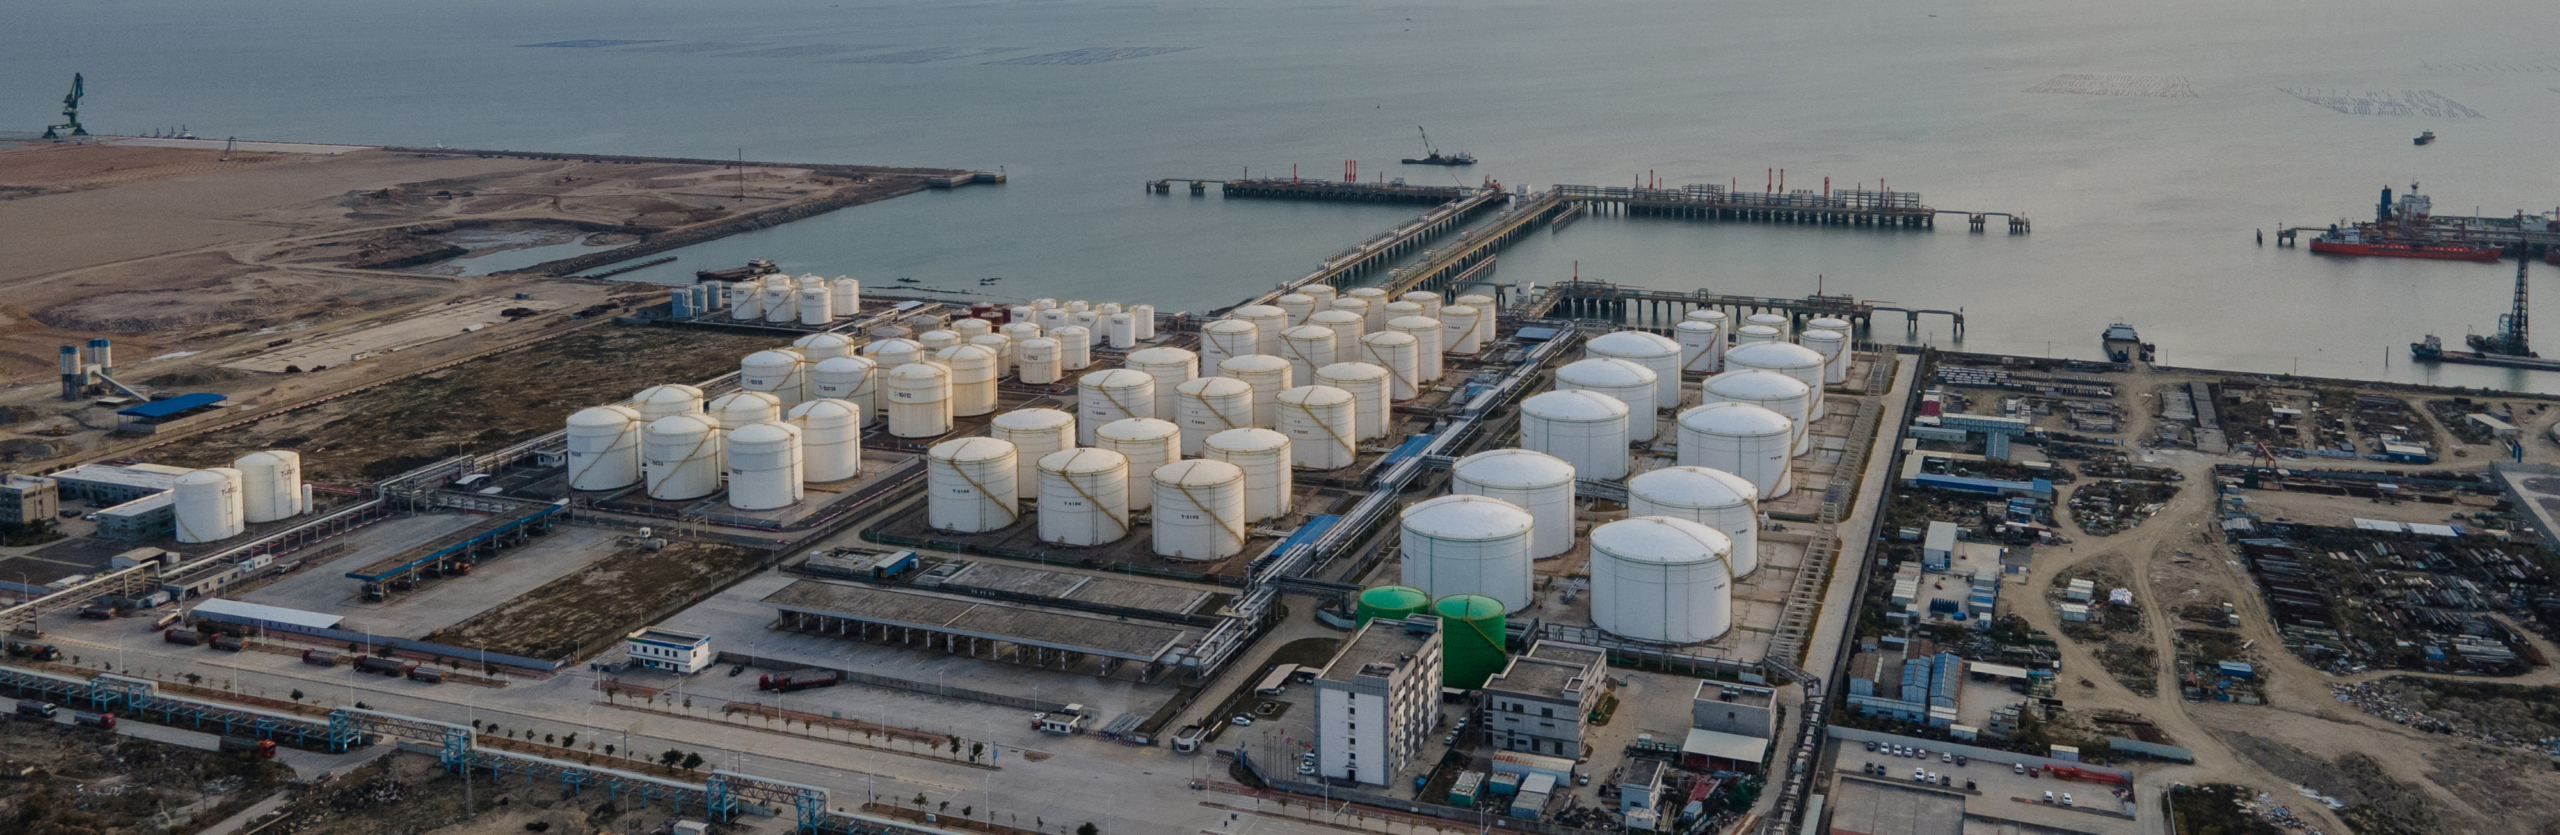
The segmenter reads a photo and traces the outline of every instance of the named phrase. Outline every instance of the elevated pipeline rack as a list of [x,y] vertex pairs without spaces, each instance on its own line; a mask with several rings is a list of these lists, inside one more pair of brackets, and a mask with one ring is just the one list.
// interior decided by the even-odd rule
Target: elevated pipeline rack
[[1477,189],[1461,186],[1425,186],[1408,184],[1401,181],[1369,183],[1302,179],[1294,177],[1226,180],[1175,177],[1147,181],[1146,187],[1151,193],[1170,194],[1175,183],[1184,183],[1191,194],[1204,194],[1209,185],[1217,184],[1223,197],[1234,197],[1369,202],[1447,203],[1464,197]]
[[1984,212],[1938,209],[1925,205],[1916,192],[1839,190],[1755,193],[1735,191],[1721,185],[1695,184],[1674,188],[1609,187],[1572,185],[1555,186],[1566,201],[1583,205],[1587,211],[1605,211],[1628,215],[1759,222],[1933,229],[1938,214],[1965,215],[1971,232],[1984,232],[1991,217],[2004,218],[2009,234],[2028,234],[2032,225],[2024,215],[2006,212]]
[[1949,316],[1956,334],[1961,335],[1965,323],[1963,312],[1882,305],[1842,294],[1816,294],[1797,299],[1720,294],[1703,289],[1691,292],[1659,290],[1577,279],[1545,286],[1535,297],[1523,300],[1519,314],[1528,317],[1549,316],[1666,332],[1693,310],[1713,309],[1726,311],[1736,321],[1752,313],[1782,313],[1798,324],[1815,317],[1841,318],[1862,329],[1870,326],[1877,313],[1896,312],[1904,314],[1907,329],[1915,329],[1922,313]]

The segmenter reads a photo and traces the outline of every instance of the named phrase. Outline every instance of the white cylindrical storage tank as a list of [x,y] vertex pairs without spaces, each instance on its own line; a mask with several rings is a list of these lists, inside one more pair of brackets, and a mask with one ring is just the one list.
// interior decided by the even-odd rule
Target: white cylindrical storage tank
[[1059,364],[1062,372],[1083,370],[1091,365],[1091,335],[1087,329],[1076,325],[1065,325],[1049,331],[1048,337],[1059,343]]
[[1319,385],[1293,387],[1278,394],[1277,430],[1290,438],[1292,466],[1328,471],[1352,465],[1356,458],[1356,412],[1354,395],[1339,388]]
[[779,421],[746,425],[731,431],[727,437],[725,455],[729,476],[729,505],[742,510],[771,510],[789,506],[803,498],[803,483],[801,433],[797,426]]
[[717,420],[706,414],[677,414],[652,421],[643,428],[641,456],[649,497],[663,500],[686,500],[708,496],[720,488],[725,465],[723,458],[723,428]]
[[1312,381],[1316,370],[1336,361],[1337,345],[1333,329],[1317,325],[1300,325],[1288,328],[1281,332],[1282,345],[1279,354],[1291,364],[1291,380],[1301,382]]
[[1344,295],[1345,299],[1356,300],[1364,304],[1358,310],[1364,315],[1364,330],[1371,332],[1381,330],[1389,317],[1386,308],[1390,301],[1385,290],[1374,287],[1362,287],[1349,290]]
[[1327,328],[1333,332],[1337,361],[1341,360],[1346,352],[1356,352],[1357,341],[1364,333],[1362,317],[1355,312],[1340,310],[1321,310],[1309,315],[1309,325]]
[[1257,329],[1253,323],[1237,319],[1222,319],[1203,326],[1201,330],[1201,373],[1205,376],[1219,376],[1218,364],[1229,358],[1259,353]]
[[1669,338],[1643,331],[1622,330],[1594,337],[1585,343],[1585,356],[1623,359],[1644,366],[1655,374],[1656,389],[1653,403],[1660,407],[1675,408],[1681,403],[1682,350],[1680,344]]
[[1318,303],[1314,297],[1301,293],[1291,293],[1280,296],[1273,304],[1285,312],[1284,324],[1290,328],[1306,324],[1307,318],[1316,311]]
[[1137,342],[1135,320],[1131,314],[1125,313],[1108,314],[1108,333],[1107,344],[1114,349],[1125,350],[1133,348]]
[[1525,449],[1494,449],[1459,459],[1452,469],[1451,493],[1459,495],[1484,496],[1502,500],[1529,512],[1537,524],[1532,538],[1531,555],[1535,560],[1558,556],[1571,549],[1575,539],[1575,481],[1578,470],[1570,463],[1553,455]]
[[695,386],[680,384],[662,384],[645,388],[633,397],[633,404],[644,422],[676,414],[697,414],[703,412],[705,399],[703,391]]
[[797,309],[800,324],[805,326],[822,327],[830,323],[834,317],[831,290],[821,284],[817,286],[802,286],[796,292],[798,300]]
[[952,413],[955,417],[987,414],[994,411],[997,403],[998,354],[984,346],[961,344],[941,349],[936,355],[937,362],[951,369],[952,391]]
[[1777,372],[1755,369],[1732,369],[1709,378],[1702,387],[1702,403],[1735,402],[1761,406],[1784,416],[1791,422],[1791,455],[1801,455],[1811,451],[1809,426],[1810,390],[1801,381]]
[[1663,516],[1639,516],[1602,525],[1591,532],[1591,613],[1594,625],[1612,635],[1642,641],[1689,645],[1721,637],[1731,628],[1733,574],[1727,560],[1732,544],[1717,530],[1689,520]]
[[1778,332],[1780,341],[1785,340],[1792,324],[1788,316],[1775,313],[1763,312],[1747,315],[1744,320],[1745,325],[1758,325],[1770,327]]
[[1075,448],[1078,444],[1078,422],[1075,415],[1060,409],[1016,409],[998,415],[991,420],[989,436],[1012,444],[1017,450],[1017,478],[1018,498],[1037,498],[1039,484],[1036,466],[1040,458],[1050,453]]
[[1130,523],[1129,495],[1130,485],[1129,461],[1119,454],[1105,449],[1081,448],[1049,453],[1036,461],[1039,537],[1046,543],[1071,546],[1091,546],[1115,542],[1128,535]]
[[877,364],[870,359],[858,356],[841,356],[818,362],[810,371],[810,389],[813,399],[832,399],[846,401],[855,407],[861,419],[861,426],[868,426],[876,419],[879,406],[876,382]]
[[928,524],[935,529],[960,532],[986,532],[1012,525],[1019,515],[1016,480],[1018,453],[1011,444],[988,437],[966,437],[936,443],[928,451]]
[[1017,305],[1009,308],[1007,322],[1011,324],[1024,324],[1038,327],[1037,319],[1038,309],[1029,305]]
[[995,354],[996,372],[998,379],[1012,372],[1018,357],[1010,337],[997,333],[985,333],[971,337],[969,344],[989,349]]
[[823,398],[810,400],[792,408],[786,415],[786,422],[799,429],[803,479],[808,482],[831,482],[851,479],[859,475],[861,462],[861,431],[866,417],[860,405],[844,400]]
[[1254,391],[1251,384],[1225,377],[1204,377],[1182,383],[1177,388],[1175,421],[1182,431],[1181,450],[1184,455],[1200,455],[1207,438],[1220,432],[1252,426]]
[[1001,333],[1010,338],[1017,346],[1020,342],[1033,338],[1041,337],[1043,333],[1037,324],[1029,321],[1017,320],[1000,328],[997,332]]
[[1055,309],[1060,307],[1058,300],[1051,298],[1040,298],[1033,301],[1031,306],[1036,310],[1042,310]]
[[[301,466],[299,454],[289,450],[268,450],[249,454],[236,460],[232,468],[241,474],[242,519],[246,523],[262,523],[285,519],[303,512]],[[636,433],[626,431],[624,448],[636,463]],[[637,413],[625,407],[613,406],[620,414],[636,419]]]
[[994,329],[993,323],[987,320],[973,317],[953,320],[950,330],[960,335],[963,341],[973,341],[976,337],[992,333]]
[[1712,358],[1707,363],[1713,367],[1705,373],[1716,373],[1722,371],[1723,358],[1728,348],[1728,337],[1733,335],[1734,325],[1723,311],[1714,309],[1691,310],[1687,315],[1686,320],[1703,322],[1714,325],[1718,328],[1719,337],[1713,342],[1710,351]]
[[1424,309],[1419,303],[1400,300],[1387,302],[1385,309],[1386,321],[1390,323],[1395,319],[1410,316],[1422,316]]
[[752,353],[741,360],[739,382],[742,390],[772,394],[780,407],[787,408],[807,399],[807,375],[809,361],[798,352],[786,349],[773,349]]
[[1179,426],[1168,420],[1153,418],[1133,418],[1110,422],[1096,429],[1094,447],[1121,453],[1128,461],[1130,476],[1129,508],[1134,511],[1148,510],[1152,503],[1154,469],[1181,459],[1182,432]]
[[1392,400],[1408,400],[1417,397],[1424,381],[1420,378],[1419,341],[1409,333],[1386,331],[1366,334],[1360,338],[1361,361],[1389,370],[1390,396]]
[[1151,472],[1154,489],[1151,514],[1153,551],[1160,557],[1189,560],[1218,560],[1241,553],[1246,535],[1246,493],[1244,473],[1232,464],[1214,460],[1194,459],[1171,462]]
[[1072,315],[1074,326],[1081,329],[1086,337],[1086,345],[1088,349],[1104,344],[1107,337],[1106,327],[1099,312],[1089,309],[1076,312]]
[[1779,342],[1783,340],[1783,330],[1765,325],[1753,324],[1746,324],[1736,329],[1733,350],[1756,344]]
[[[1175,413],[1177,389],[1180,385],[1200,376],[1200,357],[1187,349],[1159,346],[1132,351],[1124,358],[1123,367],[1144,372],[1154,377],[1155,406],[1152,416],[1170,421]],[[1144,470],[1132,470],[1143,476]]]
[[1288,437],[1270,429],[1252,427],[1224,431],[1208,437],[1203,444],[1202,457],[1235,465],[1245,476],[1246,522],[1278,519],[1289,514],[1292,508],[1294,484],[1290,464],[1290,443]]
[[1412,291],[1402,295],[1399,300],[1420,305],[1420,315],[1428,318],[1439,319],[1444,306],[1442,297],[1439,293],[1427,291]]
[[1564,366],[1556,372],[1556,387],[1587,390],[1614,397],[1629,407],[1628,435],[1630,443],[1651,441],[1659,431],[1654,399],[1658,388],[1657,377],[1651,369],[1627,360],[1603,357],[1577,361]]
[[753,281],[743,281],[728,285],[729,303],[732,318],[736,320],[761,320],[764,314],[762,288],[760,283]]
[[242,473],[236,469],[224,467],[194,470],[177,477],[173,489],[175,525],[178,542],[191,544],[213,542],[245,533],[245,518]]
[[794,301],[796,286],[788,277],[768,276],[763,283],[761,291],[764,319],[768,323],[784,323],[794,321],[797,317],[796,305]]
[[1844,384],[1847,379],[1851,355],[1848,346],[1848,339],[1845,333],[1827,329],[1816,328],[1803,331],[1799,336],[1800,344],[1822,356],[1825,361],[1822,382],[1826,385]]
[[814,364],[828,359],[852,355],[854,349],[853,340],[844,334],[829,332],[821,332],[800,337],[793,342],[792,349]]
[[717,421],[724,431],[755,423],[776,421],[781,418],[783,409],[779,398],[768,392],[741,391],[725,394],[710,401],[705,412]]
[[1821,353],[1801,345],[1779,342],[1758,344],[1735,349],[1727,355],[1728,367],[1735,369],[1756,369],[1772,371],[1783,374],[1806,384],[1811,400],[1808,420],[1819,420],[1827,414],[1823,385],[1828,360]]
[[1072,314],[1090,311],[1092,307],[1090,303],[1084,300],[1072,300],[1064,303],[1063,307]]
[[1060,307],[1048,307],[1039,309],[1036,323],[1042,328],[1044,333],[1072,324],[1072,313]]
[[1280,350],[1280,331],[1290,326],[1287,312],[1281,308],[1269,305],[1246,305],[1235,308],[1230,315],[1235,320],[1247,322],[1255,326],[1255,338],[1254,349],[1243,353],[1278,354]]
[[1852,324],[1847,320],[1831,316],[1820,316],[1808,320],[1805,324],[1806,329],[1819,329],[1830,330],[1845,334],[1851,333]]
[[1719,364],[1722,356],[1723,334],[1719,324],[1688,318],[1674,325],[1674,338],[1680,349],[1681,368],[1688,373],[1712,374],[1720,370]]
[[1433,599],[1466,593],[1498,600],[1509,614],[1525,610],[1533,601],[1532,539],[1535,522],[1530,513],[1507,502],[1482,496],[1448,495],[1416,503],[1403,510],[1400,521],[1401,584],[1425,590]]
[[1155,338],[1156,317],[1155,308],[1150,304],[1134,304],[1126,311],[1132,315],[1137,329],[1136,338],[1141,341],[1151,340]]
[[1628,516],[1670,516],[1703,524],[1724,534],[1732,544],[1729,562],[1736,578],[1746,577],[1759,567],[1757,548],[1759,505],[1756,485],[1743,477],[1717,469],[1694,466],[1676,466],[1650,471],[1628,479]]
[[932,437],[951,432],[953,425],[951,370],[935,363],[914,362],[892,368],[887,374],[885,389],[889,432],[893,437],[910,438]]
[[[1335,299],[1329,306],[1329,310],[1354,314],[1360,317],[1360,328],[1364,333],[1373,330],[1371,319],[1371,305],[1368,300],[1354,296],[1343,296]],[[1383,310],[1378,313],[1383,319]]]
[[1150,373],[1124,368],[1116,368],[1089,373],[1080,378],[1075,440],[1080,445],[1092,445],[1096,428],[1106,423],[1123,419],[1154,417],[1154,378]]
[[1702,308],[1689,311],[1684,318],[1691,320],[1704,321],[1724,327],[1730,324],[1728,315],[1720,309]]
[[1679,416],[1678,464],[1687,467],[1697,467],[1730,473],[1756,486],[1756,498],[1766,499],[1785,495],[1792,491],[1791,463],[1795,422],[1783,414],[1761,406],[1738,402],[1715,402],[1684,411]]
[[852,317],[860,314],[860,284],[858,280],[847,276],[838,276],[829,282],[832,311],[838,317]]
[[1316,311],[1328,310],[1337,297],[1337,289],[1329,285],[1315,284],[1310,284],[1298,288],[1296,292],[1312,297],[1316,302]]
[[925,355],[920,342],[903,338],[878,339],[860,349],[861,355],[872,359],[878,368],[893,369],[906,364],[922,361]]
[[1474,306],[1453,304],[1442,307],[1439,317],[1443,324],[1443,353],[1471,356],[1480,352],[1482,343],[1477,330],[1479,311]]
[[1341,362],[1318,368],[1315,374],[1315,384],[1341,389],[1353,395],[1355,415],[1355,441],[1365,441],[1387,437],[1392,421],[1390,371],[1376,364],[1357,362]]
[[1018,347],[1019,366],[1018,379],[1026,385],[1046,385],[1055,383],[1063,377],[1061,358],[1062,345],[1059,340],[1047,337],[1035,337],[1021,342]]
[[1110,316],[1124,312],[1123,304],[1116,302],[1105,302],[1097,305],[1093,308],[1107,320]]
[[1581,477],[1605,481],[1623,478],[1628,470],[1628,432],[1631,410],[1622,400],[1596,392],[1577,389],[1559,389],[1531,396],[1520,403],[1520,443],[1523,448],[1552,456],[1572,465]]
[[1479,314],[1476,320],[1478,345],[1490,345],[1496,338],[1496,326],[1500,310],[1492,297],[1478,294],[1461,295],[1454,300],[1456,304],[1468,306],[1476,310]]
[[617,404],[580,410],[567,419],[565,432],[567,445],[566,468],[570,488],[574,490],[605,490],[625,488],[640,480],[640,434],[645,421],[638,410]]
[[1436,319],[1419,315],[1390,318],[1386,326],[1389,331],[1404,333],[1416,339],[1417,381],[1425,385],[1437,384],[1443,373],[1442,323]]
[[918,334],[917,341],[925,356],[929,359],[942,350],[961,343],[965,340],[958,332],[945,329],[937,329]]
[[1278,395],[1293,385],[1291,362],[1276,356],[1261,354],[1247,354],[1226,359],[1219,364],[1220,375],[1246,383],[1252,388],[1251,427],[1274,429]]

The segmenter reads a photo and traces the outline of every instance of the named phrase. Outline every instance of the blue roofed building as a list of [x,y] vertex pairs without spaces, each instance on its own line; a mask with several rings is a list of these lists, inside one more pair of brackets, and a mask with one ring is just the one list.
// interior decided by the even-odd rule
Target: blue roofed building
[[211,420],[224,412],[225,395],[206,393],[192,393],[159,400],[119,410],[118,431],[144,435],[166,432]]

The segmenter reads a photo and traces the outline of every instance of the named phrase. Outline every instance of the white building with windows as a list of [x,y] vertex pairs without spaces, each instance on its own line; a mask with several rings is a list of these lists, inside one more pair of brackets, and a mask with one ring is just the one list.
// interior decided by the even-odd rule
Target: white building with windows
[[1437,719],[1436,702],[1441,687],[1442,651],[1438,618],[1418,615],[1404,621],[1373,619],[1357,633],[1315,679],[1318,773],[1326,779],[1383,786],[1422,748]]
[[1574,759],[1582,755],[1584,721],[1598,705],[1605,690],[1606,654],[1597,647],[1541,640],[1526,654],[1513,658],[1507,668],[1487,682],[1483,690],[1489,740],[1502,749]]
[[712,666],[716,658],[709,637],[651,627],[630,633],[626,637],[626,651],[628,660],[636,666],[670,671],[685,675],[697,673]]

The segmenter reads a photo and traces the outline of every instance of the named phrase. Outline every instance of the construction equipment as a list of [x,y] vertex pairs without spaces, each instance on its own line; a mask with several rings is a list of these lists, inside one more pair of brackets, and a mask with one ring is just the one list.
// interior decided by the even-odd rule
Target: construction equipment
[[1456,166],[1473,165],[1477,160],[1472,154],[1463,152],[1452,155],[1443,155],[1428,140],[1427,130],[1417,126],[1427,153],[1424,158],[1406,158],[1401,161],[1405,164]]
[[59,130],[69,128],[68,136],[85,136],[89,135],[78,119],[79,104],[84,95],[84,80],[81,74],[75,73],[74,82],[68,94],[64,97],[62,114],[66,121],[62,124],[48,125],[43,136],[46,139],[60,139],[66,135]]
[[2527,267],[2530,257],[2519,257],[2511,313],[2500,317],[2497,332],[2491,335],[2469,335],[2466,342],[2479,353],[2523,357],[2536,357],[2529,344]]

